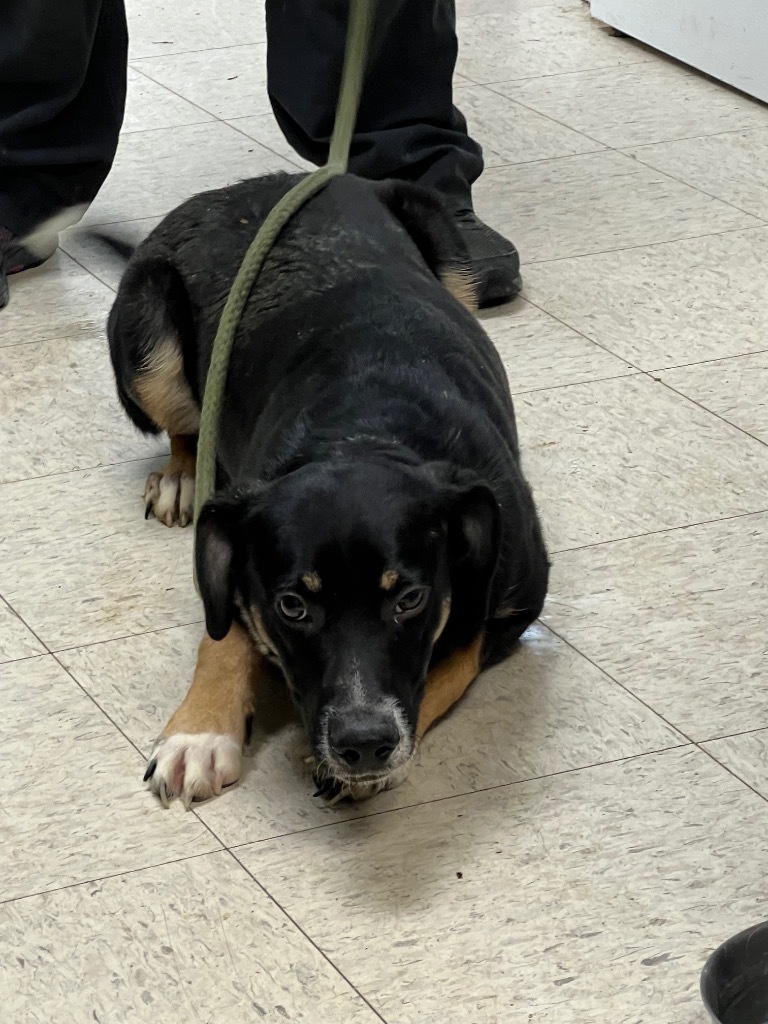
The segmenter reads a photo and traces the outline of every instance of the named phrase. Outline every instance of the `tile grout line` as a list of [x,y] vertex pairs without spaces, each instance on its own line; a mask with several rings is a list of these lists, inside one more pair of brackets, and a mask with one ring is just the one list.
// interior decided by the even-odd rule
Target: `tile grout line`
[[345,974],[342,970],[309,935],[305,930],[289,912],[269,891],[231,849],[227,848],[227,852],[234,862],[250,877],[253,882],[279,911],[318,953],[324,960],[358,996],[378,1019],[383,1024],[388,1023],[370,1001],[360,990]]
[[618,537],[562,548],[550,548],[552,555],[559,555],[599,548],[609,545],[629,542],[676,532],[689,529],[742,519],[754,516],[765,515],[768,511],[768,507],[765,508],[669,527],[665,527],[647,532]]
[[595,762],[524,777],[510,781],[448,794],[367,813],[358,814],[353,817],[342,818],[272,836],[225,845],[226,849],[231,852],[239,849],[303,835],[323,829],[343,826],[385,815],[392,815],[440,803],[462,799],[470,799],[479,794],[495,792],[534,782],[541,782],[581,772],[591,771],[604,767],[646,757],[695,746],[694,741],[685,741],[653,749]]
[[223,846],[221,849],[202,852],[129,869],[105,874],[27,893],[20,895],[0,898],[0,907],[27,900],[45,896],[75,888],[148,871],[174,864],[186,862],[211,856],[220,856],[228,852]]
[[[606,676],[626,693],[641,704],[656,717],[662,720],[666,725],[685,738],[688,742],[682,746],[692,746],[728,772],[731,776],[748,789],[752,791],[763,803],[768,803],[768,796],[764,795],[706,749],[703,745],[713,740],[694,740],[679,727],[674,725],[671,721],[607,670],[548,623],[544,623],[560,640],[581,657],[585,658],[595,668]],[[757,729],[749,732],[757,732],[763,730]],[[642,753],[641,757],[648,755]]]

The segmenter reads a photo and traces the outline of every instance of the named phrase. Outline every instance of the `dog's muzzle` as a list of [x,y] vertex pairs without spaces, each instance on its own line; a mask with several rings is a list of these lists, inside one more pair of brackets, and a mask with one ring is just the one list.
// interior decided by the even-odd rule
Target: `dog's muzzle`
[[334,775],[347,781],[372,781],[386,778],[393,771],[406,763],[412,752],[412,739],[405,719],[399,708],[388,703],[374,707],[356,706],[329,709],[326,718],[325,738],[323,743],[325,759]]

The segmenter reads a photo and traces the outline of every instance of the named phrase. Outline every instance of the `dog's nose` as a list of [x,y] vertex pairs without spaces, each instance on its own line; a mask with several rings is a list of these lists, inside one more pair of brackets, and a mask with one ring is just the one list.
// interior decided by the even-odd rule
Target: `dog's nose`
[[328,741],[333,753],[356,773],[378,772],[384,768],[400,740],[400,733],[394,716],[370,711],[363,712],[352,711],[335,715],[329,724]]

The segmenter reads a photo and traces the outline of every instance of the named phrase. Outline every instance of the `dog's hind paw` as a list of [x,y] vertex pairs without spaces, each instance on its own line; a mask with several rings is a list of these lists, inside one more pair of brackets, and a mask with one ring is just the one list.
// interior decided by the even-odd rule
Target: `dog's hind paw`
[[220,794],[223,788],[236,782],[240,778],[242,753],[241,746],[235,738],[227,734],[205,733],[194,734],[178,733],[160,739],[151,754],[143,780],[149,782],[151,791],[159,798],[166,808],[174,798],[180,798],[188,810],[192,802],[206,800]]
[[179,473],[167,472],[167,467],[163,471],[150,473],[146,482],[144,495],[145,505],[145,519],[152,515],[169,528],[177,523],[183,528],[193,520],[194,508],[195,478],[184,472]]

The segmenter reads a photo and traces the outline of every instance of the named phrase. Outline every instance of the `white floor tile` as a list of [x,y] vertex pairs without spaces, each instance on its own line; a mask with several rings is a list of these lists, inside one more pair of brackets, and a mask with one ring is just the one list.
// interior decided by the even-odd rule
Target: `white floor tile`
[[0,662],[7,662],[45,653],[44,647],[5,602],[0,599]]
[[113,169],[97,199],[82,221],[89,226],[162,216],[195,193],[224,186],[245,178],[279,170],[295,171],[295,167],[220,121],[145,132],[133,132],[122,137]]
[[0,483],[91,468],[144,458],[168,451],[167,439],[145,439],[123,413],[118,402],[105,334],[88,337],[73,337],[13,346],[5,350],[0,370],[0,451],[4,452],[0,466]]
[[765,350],[766,346],[765,322],[768,317],[768,280],[763,270],[768,259],[768,229],[763,228],[681,241],[525,267],[526,294],[536,304],[610,351],[644,369],[649,370]]
[[142,498],[146,473],[162,464],[162,460],[128,463],[112,468],[65,474],[0,486],[0,592],[45,643],[56,649],[199,620],[202,614],[192,581],[192,531],[165,527],[155,520],[144,521]]
[[403,1024],[464,1024],[468,1021],[536,1021],[542,1024],[600,1024],[605,1021],[674,1020],[683,1024],[699,1024],[703,1019],[697,976],[706,955],[728,934],[767,916],[762,840],[768,821],[767,805],[703,753],[685,749],[409,810],[244,848],[237,855],[385,1019]]
[[133,68],[129,67],[126,109],[122,129],[123,133],[176,127],[183,125],[201,123],[214,120],[214,115],[191,103],[160,85]]
[[768,444],[768,353],[764,352],[737,358],[718,360],[659,372],[661,379],[681,393],[730,422]]
[[13,954],[0,962],[0,987],[8,1020],[68,1024],[89,1021],[109,1021],[114,1024],[205,1024],[216,1021],[237,1024],[299,1022],[303,1024],[377,1024],[379,1018],[229,855],[223,852],[90,883],[0,907],[0,929]]
[[565,74],[494,85],[497,91],[606,145],[621,148],[746,128],[768,127],[768,111],[764,105],[670,62],[654,62]]
[[[535,626],[512,658],[479,678],[453,714],[426,736],[407,783],[364,804],[329,809],[310,798],[314,788],[303,758],[309,750],[284,695],[270,689],[258,703],[252,752],[241,784],[197,810],[226,846],[262,839],[400,807],[677,745],[685,740],[547,630]],[[153,741],[183,697],[190,682],[201,627],[185,627],[64,652],[60,657],[70,672],[136,745],[148,755]],[[147,792],[147,807],[159,807]]]
[[264,44],[237,46],[135,60],[133,66],[151,79],[169,88],[219,118],[227,119],[269,113],[271,109],[266,86],[266,48]]
[[758,225],[762,222],[617,152],[601,152],[519,165],[489,168],[475,186],[476,209],[480,216],[517,243],[525,269],[528,264],[632,247]]
[[265,4],[255,4],[250,0],[192,0],[182,5],[172,0],[131,0],[129,11],[130,29],[130,55],[132,59],[260,42],[265,40]]
[[515,400],[524,466],[542,517],[545,533],[553,550],[577,547],[768,508],[768,449],[664,386],[642,375],[518,395]]
[[603,25],[590,17],[588,6],[577,0],[562,0],[556,3],[541,5],[511,3],[504,9],[475,15],[470,11],[458,18],[459,56],[457,66],[459,72],[471,81],[479,84],[562,74],[568,72],[644,62],[652,59],[650,52],[631,40],[612,37]]
[[694,740],[704,740],[760,727],[768,718],[768,692],[762,682],[765,670],[764,622],[768,611],[768,585],[764,570],[768,553],[768,515],[758,514],[560,554],[555,559],[551,591],[543,619],[576,648]]
[[764,220],[768,220],[768,127],[747,131],[730,131],[716,136],[685,139],[680,141],[634,148],[630,152],[645,164],[652,166]]
[[194,815],[150,813],[140,775],[141,760],[138,754],[53,658],[49,656],[0,665],[0,697],[2,704],[0,755],[0,800],[3,810],[3,842],[0,846],[0,901],[218,849],[219,845]]

